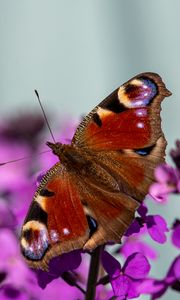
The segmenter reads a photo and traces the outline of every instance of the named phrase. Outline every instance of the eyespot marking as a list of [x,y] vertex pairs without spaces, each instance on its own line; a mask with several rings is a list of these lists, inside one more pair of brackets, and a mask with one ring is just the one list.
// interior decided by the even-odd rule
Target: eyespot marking
[[30,221],[39,221],[41,223],[45,224],[47,227],[47,222],[48,216],[45,210],[41,208],[41,206],[37,201],[33,201],[30,208],[29,212],[26,219],[25,220],[25,224]]
[[144,128],[144,123],[142,122],[138,122],[137,125],[138,128]]
[[100,127],[102,126],[102,122],[98,114],[96,113],[94,114],[93,114],[92,118],[95,123]]
[[136,149],[133,151],[141,156],[145,156],[150,154],[156,145],[156,144],[153,145],[145,148],[140,149]]
[[100,105],[100,107],[110,111],[114,113],[120,113],[126,110],[126,107],[120,103],[118,96],[118,90],[115,90],[112,94],[107,97]]
[[153,98],[157,95],[158,91],[157,85],[156,85],[154,81],[149,79],[150,78],[142,77],[140,78],[134,79],[125,84],[119,88],[118,95],[120,103],[122,103],[125,107],[130,108],[135,108],[144,107],[148,105],[149,105]]
[[98,226],[96,220],[90,216],[88,215],[86,215],[86,216],[88,223],[90,231],[90,238],[96,231]]
[[47,189],[42,189],[41,191],[40,189],[39,195],[42,196],[47,197],[51,197],[55,195],[55,193],[51,191],[50,191]]
[[63,234],[65,235],[69,235],[70,234],[70,230],[67,228],[63,228]]
[[41,260],[46,252],[50,245],[48,235],[47,229],[45,225],[37,221],[30,221],[23,226],[21,241],[21,247],[23,255],[28,259],[33,260]]
[[59,241],[59,235],[57,231],[56,230],[52,230],[51,229],[50,234],[51,241],[55,243]]

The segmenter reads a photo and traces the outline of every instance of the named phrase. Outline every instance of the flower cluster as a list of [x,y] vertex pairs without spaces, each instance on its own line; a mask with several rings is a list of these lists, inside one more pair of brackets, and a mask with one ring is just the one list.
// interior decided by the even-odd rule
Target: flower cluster
[[[50,153],[39,155],[37,154],[47,149],[42,146],[46,135],[44,119],[40,115],[23,114],[23,115],[0,123],[0,170],[1,174],[0,185],[0,243],[1,247],[0,256],[0,299],[5,300],[11,299],[24,300],[58,299],[79,300],[87,299],[98,300],[119,299],[119,300],[139,298],[141,294],[148,294],[151,299],[157,299],[170,288],[177,292],[180,292],[180,256],[176,257],[170,266],[167,266],[167,273],[162,279],[154,278],[150,274],[151,264],[158,259],[158,252],[144,240],[144,236],[150,236],[153,241],[165,245],[168,235],[174,249],[180,249],[180,220],[176,219],[168,226],[165,219],[159,215],[151,215],[148,210],[148,199],[138,210],[134,221],[123,237],[121,246],[116,247],[116,252],[107,245],[101,249],[99,259],[99,276],[96,283],[96,295],[91,298],[85,298],[88,278],[89,264],[91,254],[78,250],[65,254],[51,260],[49,267],[49,272],[29,270],[21,255],[18,241],[21,227],[34,193],[38,184],[36,179],[41,177],[39,170],[45,171],[56,162],[57,158]],[[175,164],[175,168],[165,164],[158,167],[155,172],[156,183],[151,186],[149,193],[159,203],[166,203],[170,193],[180,194],[180,140],[176,144],[176,149],[171,151],[171,156]],[[58,137],[61,142],[66,143],[71,139],[75,128],[75,124],[64,122],[59,129]],[[13,163],[7,162],[23,157],[29,158]]]

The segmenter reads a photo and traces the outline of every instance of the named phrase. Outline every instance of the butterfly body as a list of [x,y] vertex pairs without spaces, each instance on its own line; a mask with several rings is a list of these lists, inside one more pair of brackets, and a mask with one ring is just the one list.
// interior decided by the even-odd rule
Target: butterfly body
[[88,250],[92,250],[99,245],[104,244],[110,241],[119,242],[122,236],[128,228],[134,218],[135,211],[143,200],[153,179],[154,170],[157,165],[164,161],[166,142],[161,129],[160,104],[164,97],[170,95],[159,75],[152,73],[143,73],[133,78],[116,90],[87,115],[77,129],[71,144],[66,146],[59,143],[46,143],[61,160],[46,173],[36,193],[22,228],[21,243],[22,252],[31,267],[46,269],[50,259],[63,253],[82,248]]

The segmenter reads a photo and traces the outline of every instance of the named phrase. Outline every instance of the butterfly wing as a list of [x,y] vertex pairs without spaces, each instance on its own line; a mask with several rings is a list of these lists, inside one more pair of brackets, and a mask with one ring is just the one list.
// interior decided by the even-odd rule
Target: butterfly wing
[[[166,142],[161,127],[161,122],[160,113],[162,100],[171,94],[166,88],[160,76],[154,73],[143,73],[133,78],[116,90],[96,107],[82,122],[78,128],[72,141],[73,145],[82,148],[90,154],[94,163],[94,184],[87,200],[87,207],[98,223],[100,229],[86,243],[85,248],[90,249],[98,244],[112,240],[117,241],[125,232],[133,220],[135,211],[142,201],[147,193],[150,185],[154,178],[154,170],[156,166],[164,161]],[[115,190],[111,193],[106,189],[110,181]],[[87,177],[85,185],[90,188],[92,178]],[[104,187],[100,187],[100,182],[105,182]],[[97,197],[92,197],[94,192]],[[98,174],[101,174],[98,179]]]
[[127,82],[111,94],[94,109],[81,123],[76,132],[71,144],[81,147],[90,149],[94,151],[129,149],[136,149],[148,147],[154,144],[161,135],[162,137],[160,113],[161,108],[160,105],[163,98],[172,94],[166,89],[166,88],[160,76],[154,73],[142,73]]
[[76,184],[70,174],[59,162],[53,168],[49,170],[43,179],[35,195],[22,229],[21,238],[21,246],[22,252],[30,266],[36,268],[47,269],[48,263],[51,258],[66,252],[73,251],[71,250],[82,248],[89,236],[89,230],[88,223],[81,204],[79,191],[76,186]]

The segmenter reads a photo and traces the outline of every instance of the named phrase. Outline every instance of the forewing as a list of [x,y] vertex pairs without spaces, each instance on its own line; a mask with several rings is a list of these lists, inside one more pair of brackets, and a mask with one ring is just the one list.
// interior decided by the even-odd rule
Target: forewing
[[161,127],[160,111],[161,109],[160,105],[163,98],[172,94],[166,89],[166,88],[160,76],[154,73],[142,73],[133,78],[114,91],[114,92],[103,101],[82,121],[77,130],[73,139],[72,144],[94,151],[127,149],[136,149],[148,147],[154,144],[162,134]]

